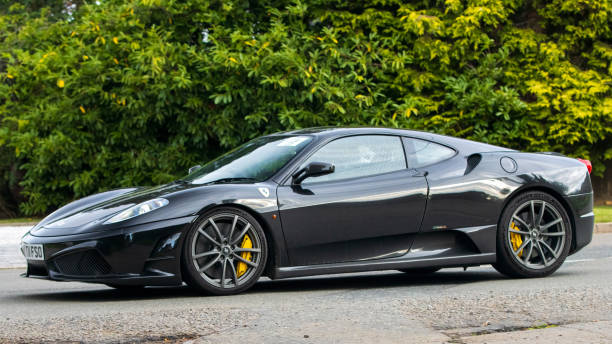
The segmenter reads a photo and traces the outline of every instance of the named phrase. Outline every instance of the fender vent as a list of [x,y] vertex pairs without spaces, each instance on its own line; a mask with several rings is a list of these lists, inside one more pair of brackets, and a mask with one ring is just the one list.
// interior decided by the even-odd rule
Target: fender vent
[[81,276],[93,276],[106,275],[111,272],[111,267],[100,255],[97,251],[91,250],[76,252],[59,257],[54,260],[55,266],[60,273],[64,275]]

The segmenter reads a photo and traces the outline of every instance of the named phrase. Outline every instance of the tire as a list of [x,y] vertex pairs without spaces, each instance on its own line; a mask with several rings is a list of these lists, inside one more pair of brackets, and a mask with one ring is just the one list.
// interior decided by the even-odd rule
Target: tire
[[203,215],[197,220],[189,231],[183,246],[182,259],[184,274],[184,281],[191,287],[201,292],[217,295],[228,295],[240,293],[248,289],[257,282],[265,268],[268,254],[268,248],[265,235],[261,226],[255,218],[248,213],[239,209],[225,207],[216,209]]
[[397,270],[399,271],[410,274],[419,275],[425,275],[434,273],[440,270],[442,268],[433,267],[431,268],[421,268],[405,269],[401,269]]
[[554,197],[546,193],[537,191],[520,194],[507,205],[503,212],[498,225],[497,242],[497,262],[493,265],[496,270],[505,275],[516,278],[535,278],[548,276],[557,270],[565,260],[571,247],[573,234],[570,220],[568,215],[561,203]]

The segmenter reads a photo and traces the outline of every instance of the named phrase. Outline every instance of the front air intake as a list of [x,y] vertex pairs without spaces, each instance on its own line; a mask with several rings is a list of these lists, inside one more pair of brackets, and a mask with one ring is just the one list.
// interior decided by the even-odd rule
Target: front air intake
[[63,275],[78,276],[93,276],[108,275],[111,271],[111,267],[100,255],[96,250],[87,250],[64,255],[57,258],[53,261],[59,273]]

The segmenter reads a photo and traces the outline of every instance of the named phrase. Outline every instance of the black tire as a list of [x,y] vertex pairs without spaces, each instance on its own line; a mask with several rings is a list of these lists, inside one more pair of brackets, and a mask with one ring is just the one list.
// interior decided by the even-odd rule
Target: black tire
[[[185,282],[197,291],[217,295],[228,295],[240,293],[252,287],[257,281],[263,272],[267,261],[268,249],[265,233],[256,219],[248,213],[236,208],[225,207],[215,209],[202,215],[193,225],[188,233],[183,246],[182,260]],[[247,234],[253,245],[252,249],[240,246],[240,241],[245,239]],[[245,250],[252,250],[250,259],[243,259]],[[239,275],[239,264],[246,268],[246,272]],[[195,258],[204,254],[207,256]]]
[[425,275],[434,273],[440,270],[441,268],[436,267],[432,267],[430,268],[419,268],[405,269],[401,269],[397,270],[399,271],[410,274],[419,275]]
[[[506,207],[503,212],[498,225],[497,242],[497,262],[492,266],[499,272],[512,278],[535,278],[548,276],[557,270],[565,260],[571,247],[573,234],[570,220],[562,204],[553,196],[544,192],[534,191],[521,194],[514,198]],[[513,242],[517,235],[520,239]]]

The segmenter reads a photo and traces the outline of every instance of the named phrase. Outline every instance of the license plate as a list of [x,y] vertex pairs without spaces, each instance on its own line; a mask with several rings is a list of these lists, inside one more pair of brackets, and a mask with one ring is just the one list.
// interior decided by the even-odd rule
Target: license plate
[[44,260],[44,256],[43,245],[41,244],[22,244],[21,249],[23,254],[27,260]]

